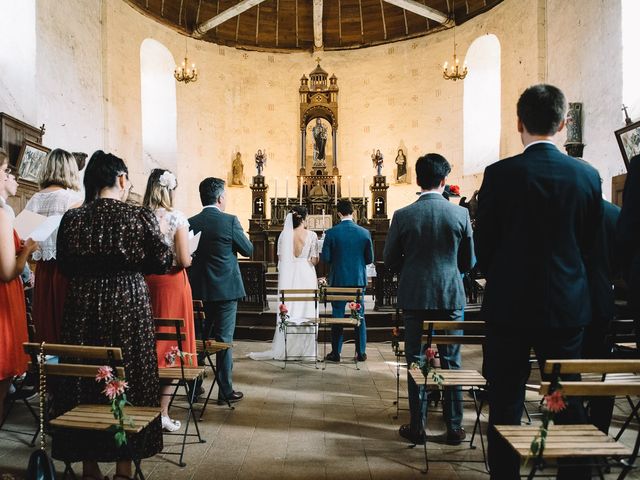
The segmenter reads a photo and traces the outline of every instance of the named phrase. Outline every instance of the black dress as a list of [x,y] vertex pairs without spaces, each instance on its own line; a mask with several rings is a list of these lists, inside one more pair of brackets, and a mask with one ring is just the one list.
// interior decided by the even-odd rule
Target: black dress
[[[171,248],[164,244],[155,215],[148,210],[111,199],[98,199],[88,204],[67,212],[62,219],[57,240],[57,260],[61,271],[71,279],[65,304],[61,335],[63,343],[105,346],[117,346],[122,349],[126,378],[129,384],[126,397],[134,406],[159,406],[159,386],[153,321],[148,290],[143,274],[164,274],[172,264]],[[127,449],[116,448],[113,432],[67,431],[54,432],[52,447],[53,458],[72,461],[91,460],[106,462],[131,459]],[[54,390],[54,408],[56,415],[66,412],[80,403],[109,403],[101,391],[103,384],[91,379],[64,378]],[[162,450],[162,431],[159,419],[140,434],[129,439],[136,451],[143,459],[152,456]]]

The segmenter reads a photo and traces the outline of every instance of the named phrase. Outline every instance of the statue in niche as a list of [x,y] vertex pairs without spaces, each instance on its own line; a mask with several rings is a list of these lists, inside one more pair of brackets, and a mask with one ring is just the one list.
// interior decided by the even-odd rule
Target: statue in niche
[[237,151],[235,158],[232,163],[232,178],[231,185],[242,186],[243,184],[243,164],[241,158],[241,153]]
[[257,170],[257,174],[258,176],[262,176],[262,172],[267,162],[266,156],[260,148],[257,153],[255,155],[255,163]]
[[396,179],[397,183],[406,183],[407,177],[407,166],[406,157],[402,149],[400,148],[396,157],[395,161],[397,168]]
[[377,176],[381,176],[382,174],[382,170],[384,158],[379,149],[377,149],[371,156],[373,165],[377,170]]
[[316,198],[327,198],[330,196],[329,195],[326,189],[317,181],[315,181],[313,186],[309,193],[309,197]]
[[317,117],[316,123],[312,130],[312,134],[314,142],[313,161],[313,167],[326,167],[326,153],[325,149],[327,142],[328,135],[327,132],[327,128],[321,123],[321,119]]

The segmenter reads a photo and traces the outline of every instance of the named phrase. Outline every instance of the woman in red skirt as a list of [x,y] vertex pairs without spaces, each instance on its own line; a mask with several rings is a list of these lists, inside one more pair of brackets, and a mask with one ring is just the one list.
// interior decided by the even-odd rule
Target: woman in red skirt
[[[63,308],[68,286],[68,279],[59,271],[56,260],[57,228],[49,238],[39,243],[39,247],[33,254],[33,260],[37,261],[33,299],[33,319],[35,327],[35,338],[36,342],[60,343],[60,331],[62,323]],[[80,191],[79,174],[75,157],[70,153],[61,149],[54,149],[47,156],[40,184],[41,190],[32,196],[24,209],[46,216],[62,215],[68,210],[82,205],[82,195]]]
[[6,205],[6,199],[16,194],[18,185],[8,165],[8,157],[4,150],[0,148],[0,416],[3,411],[3,403],[9,387],[12,377],[23,373],[27,370],[28,356],[23,352],[22,343],[28,341],[25,300],[22,282],[20,276],[28,258],[38,245],[29,238],[23,245],[13,227],[13,215]]
[[[144,198],[144,206],[154,212],[157,218],[166,243],[172,248],[174,255],[174,265],[169,273],[162,275],[149,275],[145,277],[149,288],[153,315],[157,318],[179,318],[184,320],[186,341],[182,344],[185,366],[197,366],[192,298],[192,292],[185,269],[191,265],[191,256],[189,252],[189,224],[185,215],[173,208],[173,193],[177,186],[177,179],[169,170],[153,169],[149,177]],[[179,365],[180,360],[175,354],[176,342],[166,341],[156,341],[159,369]],[[170,401],[171,387],[163,387],[161,394],[161,412],[163,429],[174,432],[180,428],[180,422],[169,417],[168,408]]]

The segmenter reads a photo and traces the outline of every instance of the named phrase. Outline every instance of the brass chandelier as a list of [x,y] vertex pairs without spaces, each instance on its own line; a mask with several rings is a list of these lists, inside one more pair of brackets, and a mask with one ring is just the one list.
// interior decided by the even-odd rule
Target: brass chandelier
[[443,66],[443,78],[447,80],[451,80],[455,81],[460,80],[464,80],[468,73],[468,68],[465,61],[461,69],[459,64],[459,60],[456,53],[455,21],[455,1],[453,7],[453,39],[454,41],[453,58],[451,65],[449,65],[449,62],[445,62]]
[[191,82],[197,82],[198,74],[195,63],[193,63],[189,67],[187,45],[185,40],[185,55],[184,60],[180,67],[176,66],[174,70],[174,78],[179,82],[183,82],[187,84]]

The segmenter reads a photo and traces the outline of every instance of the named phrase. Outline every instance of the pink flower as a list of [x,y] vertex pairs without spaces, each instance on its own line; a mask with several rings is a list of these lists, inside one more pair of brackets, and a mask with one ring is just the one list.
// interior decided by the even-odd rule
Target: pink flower
[[279,305],[279,310],[281,314],[286,314],[288,313],[288,309],[286,305],[283,303]]
[[103,392],[111,401],[118,396],[123,394],[126,388],[128,388],[128,383],[123,380],[115,379],[107,383]]
[[359,311],[361,308],[361,304],[357,303],[356,302],[355,309]]
[[396,337],[398,337],[400,333],[400,332],[398,327],[394,327],[392,330],[392,335]]
[[111,367],[109,366],[102,366],[98,368],[98,372],[95,378],[97,382],[104,381],[108,382],[109,381],[113,378],[113,371]]
[[350,302],[348,306],[350,310],[356,310],[358,304],[354,302]]
[[547,408],[550,412],[555,413],[562,411],[566,408],[566,404],[563,396],[561,390],[557,390],[549,395],[545,395],[544,399],[546,403]]
[[435,350],[432,348],[427,348],[425,352],[426,357],[429,361],[434,359],[435,357]]

